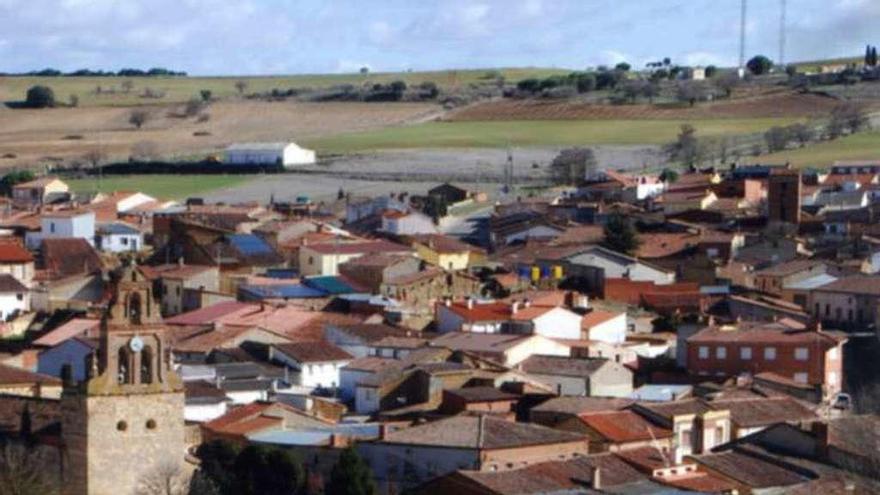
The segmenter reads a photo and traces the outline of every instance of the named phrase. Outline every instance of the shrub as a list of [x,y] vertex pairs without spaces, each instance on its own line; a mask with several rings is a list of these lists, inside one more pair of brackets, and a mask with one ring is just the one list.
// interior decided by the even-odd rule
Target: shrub
[[39,85],[28,88],[26,99],[26,106],[33,108],[45,108],[54,107],[56,104],[54,92],[50,87]]

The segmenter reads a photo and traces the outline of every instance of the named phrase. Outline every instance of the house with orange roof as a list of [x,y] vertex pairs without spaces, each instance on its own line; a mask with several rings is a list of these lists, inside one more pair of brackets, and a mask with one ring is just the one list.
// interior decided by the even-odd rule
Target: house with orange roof
[[544,337],[562,339],[581,339],[581,316],[561,306],[532,304],[530,300],[508,302],[492,301],[478,301],[472,298],[461,301],[445,301],[436,305],[436,316],[437,332],[445,333],[458,331],[495,334],[499,333],[540,335]]
[[583,315],[581,322],[582,335],[582,339],[617,344],[622,343],[626,340],[627,320],[625,312],[614,312],[594,309]]
[[248,435],[274,430],[280,430],[299,427],[326,428],[330,423],[311,417],[306,413],[288,405],[278,402],[253,402],[230,410],[222,416],[201,425],[202,436],[203,442],[222,439],[242,444],[248,443]]
[[22,244],[18,238],[0,238],[0,274],[8,274],[14,277],[26,286],[31,288],[35,272],[35,261],[33,256]]

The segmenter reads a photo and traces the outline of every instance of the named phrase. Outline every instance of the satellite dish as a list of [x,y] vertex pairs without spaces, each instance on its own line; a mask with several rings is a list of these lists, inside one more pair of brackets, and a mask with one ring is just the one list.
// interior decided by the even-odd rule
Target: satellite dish
[[138,336],[134,336],[129,342],[129,348],[134,352],[140,352],[144,347],[144,343],[142,339]]

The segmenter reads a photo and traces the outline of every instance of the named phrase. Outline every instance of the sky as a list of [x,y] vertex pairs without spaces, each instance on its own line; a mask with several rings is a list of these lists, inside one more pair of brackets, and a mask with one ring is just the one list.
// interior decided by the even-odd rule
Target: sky
[[[50,67],[68,71],[83,68],[114,70],[124,67],[148,68],[157,66],[202,75],[252,75],[353,72],[366,65],[373,71],[427,70],[502,67],[553,67],[577,69],[628,60],[635,68],[667,56],[682,65],[737,65],[740,0],[0,0],[0,72],[20,72]],[[860,55],[868,43],[880,45],[880,0],[788,0],[786,61]],[[778,56],[780,0],[749,0],[747,54],[763,53],[775,60]]]

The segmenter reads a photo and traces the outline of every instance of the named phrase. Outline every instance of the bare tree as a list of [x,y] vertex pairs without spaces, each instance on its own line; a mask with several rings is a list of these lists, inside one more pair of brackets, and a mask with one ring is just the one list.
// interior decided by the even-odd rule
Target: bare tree
[[131,91],[134,87],[134,82],[130,80],[126,80],[121,83],[121,86],[125,93],[130,93]]
[[239,94],[240,95],[242,95],[247,88],[248,86],[248,82],[244,80],[240,80],[235,82],[235,87]]
[[723,91],[727,97],[731,96],[734,89],[741,84],[741,81],[737,74],[733,72],[729,72],[721,77],[715,79],[714,83],[717,88]]
[[93,148],[85,153],[82,158],[92,169],[97,169],[100,165],[107,157],[103,150],[99,148]]
[[181,468],[180,463],[176,463],[170,459],[166,459],[155,466],[140,477],[136,494],[139,495],[187,495],[190,478]]
[[152,116],[147,110],[139,109],[134,109],[130,114],[129,119],[129,123],[133,125],[138,129],[141,129],[144,124],[150,120]]
[[39,452],[24,445],[6,442],[0,450],[0,493],[14,495],[50,495],[57,494],[59,490],[57,479],[53,479],[48,475],[47,462]]
[[159,147],[157,143],[153,141],[141,141],[133,145],[131,151],[131,158],[137,161],[148,161],[156,159],[159,155]]
[[700,81],[684,81],[678,84],[676,96],[678,100],[682,102],[687,102],[692,107],[699,101],[705,98],[707,91],[705,85]]

